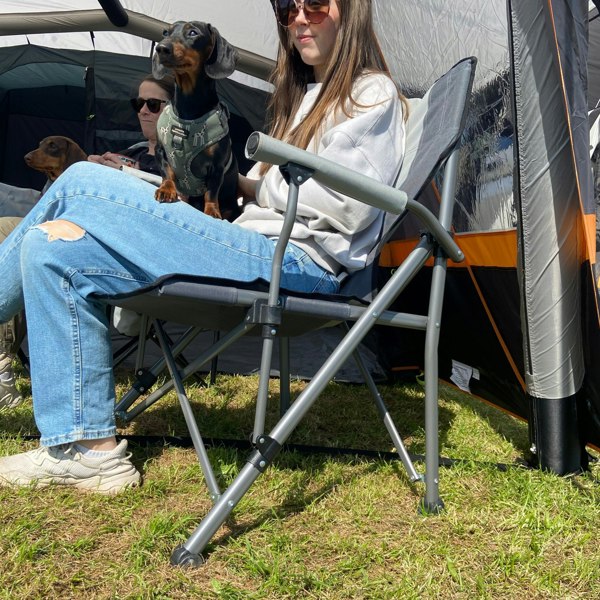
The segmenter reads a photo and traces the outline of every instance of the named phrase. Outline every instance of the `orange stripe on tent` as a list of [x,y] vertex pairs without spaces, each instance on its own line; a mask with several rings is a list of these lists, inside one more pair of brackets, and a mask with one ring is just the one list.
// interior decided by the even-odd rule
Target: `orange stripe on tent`
[[[586,214],[584,203],[581,191],[580,179],[575,152],[575,145],[573,139],[573,130],[569,108],[569,101],[567,95],[564,74],[564,68],[557,35],[553,8],[551,0],[548,0],[547,4],[550,15],[557,61],[559,65],[559,74],[562,85],[561,89],[565,111],[565,115],[568,125],[568,131],[570,142],[571,155],[575,174],[575,181],[579,203],[580,210],[584,220],[583,229],[583,234],[585,241],[585,255],[584,259],[588,259],[592,264],[595,263],[596,245],[596,239],[595,214]],[[591,221],[593,218],[593,227],[591,227]]]
[[587,258],[593,265],[596,261],[596,214],[583,214],[584,224],[584,228],[586,232],[587,252]]
[[[502,231],[468,233],[456,234],[455,240],[465,255],[465,262],[456,264],[449,260],[448,268],[466,268],[467,266],[502,267],[517,268],[517,235],[516,230],[504,230]],[[416,240],[396,240],[389,243],[383,248],[380,258],[379,264],[384,267],[395,267],[401,264],[415,246]],[[431,258],[427,266],[434,265]]]
[[[454,237],[465,255],[465,260],[460,264],[449,262],[447,267],[466,268],[492,328],[510,366],[516,378],[522,389],[526,389],[525,382],[507,346],[483,295],[472,270],[472,266],[510,267],[516,268],[517,260],[517,235],[516,230],[507,230],[490,232],[467,234],[458,234]],[[399,240],[388,243],[384,248],[380,257],[380,265],[390,267],[398,266],[415,246],[417,240]],[[431,259],[427,264],[432,267],[433,263]]]

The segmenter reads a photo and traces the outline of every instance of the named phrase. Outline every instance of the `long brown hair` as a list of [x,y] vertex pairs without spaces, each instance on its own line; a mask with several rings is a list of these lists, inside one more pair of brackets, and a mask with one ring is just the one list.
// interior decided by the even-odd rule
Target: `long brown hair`
[[[288,29],[278,24],[278,32],[280,40],[276,65],[271,80],[275,88],[268,107],[270,135],[301,148],[305,149],[312,138],[317,134],[326,114],[331,110],[342,110],[348,117],[350,108],[357,105],[351,94],[354,82],[366,72],[381,72],[391,76],[373,27],[371,0],[329,0],[337,3],[340,16],[339,29],[320,92],[311,111],[298,126],[290,130],[293,119],[310,83],[315,81],[313,67],[305,64],[294,46]],[[269,167],[263,164],[260,170],[261,176]],[[399,96],[407,108],[405,99],[399,92]]]

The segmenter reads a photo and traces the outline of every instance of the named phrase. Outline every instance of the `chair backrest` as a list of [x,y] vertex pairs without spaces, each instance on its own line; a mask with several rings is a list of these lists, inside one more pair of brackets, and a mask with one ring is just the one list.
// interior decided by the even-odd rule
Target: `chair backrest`
[[[456,64],[433,84],[422,98],[409,100],[409,112],[406,124],[406,140],[403,161],[395,186],[408,194],[409,198],[416,199],[431,181],[460,140],[465,126],[477,59],[469,56]],[[368,256],[366,268],[347,277],[342,283],[341,294],[370,300],[377,285],[375,273],[377,260],[383,246],[388,240],[396,227],[402,219],[402,215],[386,214],[380,235]]]

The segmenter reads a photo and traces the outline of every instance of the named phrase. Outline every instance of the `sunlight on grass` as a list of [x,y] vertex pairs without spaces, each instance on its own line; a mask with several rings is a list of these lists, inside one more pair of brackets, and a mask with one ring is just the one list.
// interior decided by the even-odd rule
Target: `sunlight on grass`
[[[596,538],[600,521],[599,464],[594,462],[590,473],[566,478],[522,467],[528,445],[526,424],[446,385],[440,388],[440,438],[442,455],[458,460],[440,472],[440,486],[447,510],[437,517],[423,517],[416,511],[423,492],[422,484],[411,484],[399,460],[388,459],[392,446],[365,387],[331,383],[292,437],[291,444],[336,447],[345,451],[337,456],[323,452],[284,451],[256,482],[209,544],[209,561],[199,569],[185,570],[169,566],[170,551],[183,542],[212,506],[193,448],[130,443],[134,462],[144,473],[144,485],[113,499],[56,488],[15,490],[0,488],[2,516],[0,598],[99,598],[337,599],[447,598],[451,599],[600,598],[600,555]],[[244,449],[252,429],[257,377],[220,376],[212,388],[196,383],[189,392],[202,434],[216,440],[234,440]],[[382,386],[382,392],[410,452],[423,453],[423,388],[416,384]],[[175,394],[171,393],[120,431],[128,435],[188,436]],[[30,400],[16,410],[2,412],[1,455],[35,448],[36,442],[25,438],[35,433]],[[249,453],[220,441],[208,451],[221,487],[230,484]],[[271,382],[272,399],[267,416],[268,428],[278,420],[278,381]],[[387,453],[380,460],[360,454],[363,449]],[[305,384],[296,380],[291,389],[295,397]],[[120,394],[128,388],[129,381],[120,381]],[[27,389],[28,381],[22,376],[21,389]]]

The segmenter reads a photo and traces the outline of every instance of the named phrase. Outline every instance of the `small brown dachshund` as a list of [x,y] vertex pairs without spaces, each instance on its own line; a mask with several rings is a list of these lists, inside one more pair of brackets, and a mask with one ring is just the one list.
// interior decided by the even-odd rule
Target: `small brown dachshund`
[[87,160],[87,155],[75,141],[67,137],[61,136],[50,136],[41,140],[38,148],[26,154],[24,158],[27,165],[32,168],[45,173],[50,181],[54,181],[68,167],[77,162]]
[[156,46],[153,58],[153,76],[160,79],[168,72],[173,72],[176,84],[173,102],[165,107],[157,124],[158,139],[156,156],[164,176],[163,182],[154,195],[159,202],[175,202],[182,196],[187,202],[210,216],[232,220],[240,214],[237,198],[238,165],[232,150],[228,121],[228,108],[218,100],[215,81],[226,77],[235,71],[237,52],[210,24],[194,21],[190,22],[178,21],[165,30],[163,40]]

